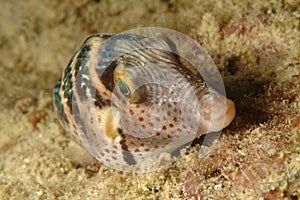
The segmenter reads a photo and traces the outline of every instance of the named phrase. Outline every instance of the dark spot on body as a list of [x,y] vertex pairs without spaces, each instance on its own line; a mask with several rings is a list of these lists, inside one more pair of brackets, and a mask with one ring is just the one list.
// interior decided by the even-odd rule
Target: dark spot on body
[[122,132],[124,131],[120,128],[117,128],[117,132],[120,134],[124,133]]
[[126,135],[123,133],[119,133],[122,139],[121,138],[120,144],[123,151],[122,150],[123,158],[125,161],[126,162],[130,165],[132,165],[136,164],[136,162],[133,156],[129,150],[128,152],[128,147],[126,143]]
[[129,113],[132,115],[134,115],[134,111],[131,109],[130,108]]
[[99,91],[96,91],[94,101],[95,106],[99,108],[100,109],[104,108],[103,107],[103,106],[110,105],[111,105],[111,101],[109,100],[105,100],[101,94],[100,95]]

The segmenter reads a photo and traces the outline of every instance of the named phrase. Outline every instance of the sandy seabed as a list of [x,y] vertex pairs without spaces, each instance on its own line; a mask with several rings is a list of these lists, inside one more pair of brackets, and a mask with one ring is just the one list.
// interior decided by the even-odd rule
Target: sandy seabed
[[[300,15],[300,0],[271,1],[267,0],[253,2],[233,0],[197,1],[137,1],[131,0],[115,3],[115,1],[83,1],[39,1],[35,0],[23,1],[1,1],[0,22],[0,190],[0,199],[296,199],[300,197]],[[119,172],[101,165],[98,173],[87,173],[86,166],[92,159],[83,149],[72,142],[59,124],[52,105],[52,90],[75,50],[86,36],[96,33],[118,33],[135,27],[156,26],[174,29],[188,35],[200,43],[212,57],[222,74],[228,97],[236,103],[237,115],[232,124],[224,130],[217,144],[209,154],[202,158],[197,157],[200,147],[196,145],[180,156],[174,164],[160,171],[143,174],[131,174]]]

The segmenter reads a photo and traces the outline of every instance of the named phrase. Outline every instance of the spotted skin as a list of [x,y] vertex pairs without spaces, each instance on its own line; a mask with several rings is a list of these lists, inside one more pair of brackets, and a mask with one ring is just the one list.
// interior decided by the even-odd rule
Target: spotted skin
[[132,34],[121,34],[117,35],[101,34],[91,36],[85,40],[81,47],[74,55],[54,89],[54,104],[60,120],[65,128],[79,144],[83,145],[94,157],[102,163],[119,169],[139,163],[148,157],[157,158],[163,153],[172,153],[186,143],[190,142],[197,136],[207,133],[209,124],[215,119],[211,117],[214,108],[219,106],[218,110],[225,111],[225,115],[215,115],[224,121],[216,130],[226,127],[232,120],[235,114],[234,103],[207,86],[198,71],[188,66],[184,60],[177,55],[175,44],[168,38],[164,37],[154,38],[148,38]]

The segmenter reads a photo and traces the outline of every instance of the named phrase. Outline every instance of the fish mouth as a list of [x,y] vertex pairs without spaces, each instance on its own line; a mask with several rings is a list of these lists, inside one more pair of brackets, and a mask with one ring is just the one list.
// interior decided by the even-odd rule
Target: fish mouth
[[236,114],[236,112],[235,105],[233,101],[229,99],[226,99],[226,111],[224,123],[223,128],[227,127],[233,120]]
[[[211,108],[211,124],[210,129],[213,131],[218,131],[223,129],[230,125],[230,124],[233,120],[236,114],[235,105],[233,101],[229,99],[225,98],[222,102],[215,103],[213,108]],[[220,105],[217,104],[219,103]]]
[[205,97],[200,100],[200,113],[201,117],[200,122],[202,129],[202,133],[212,132],[215,131],[219,131],[225,128],[230,125],[230,124],[233,120],[236,114],[236,112],[235,105],[233,101],[217,93],[211,93]]

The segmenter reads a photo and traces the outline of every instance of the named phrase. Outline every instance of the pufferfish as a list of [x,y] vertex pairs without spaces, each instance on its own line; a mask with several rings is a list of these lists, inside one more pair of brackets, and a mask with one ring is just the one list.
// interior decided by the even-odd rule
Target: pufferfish
[[71,59],[61,78],[57,83],[54,89],[54,106],[63,125],[71,134],[76,141],[87,149],[90,154],[103,164],[121,170],[132,169],[131,166],[142,166],[144,161],[147,169],[153,162],[164,163],[167,157],[172,155],[186,144],[192,141],[196,137],[211,131],[218,131],[229,125],[235,116],[235,107],[233,102],[217,92],[205,83],[201,73],[190,62],[179,55],[175,44],[168,36],[149,37],[132,34],[97,34],[87,38]]

